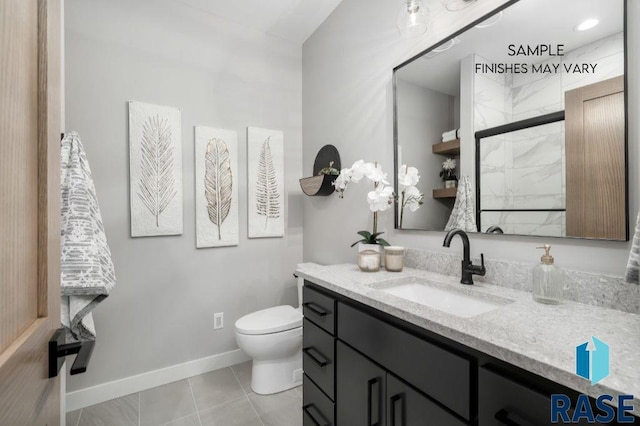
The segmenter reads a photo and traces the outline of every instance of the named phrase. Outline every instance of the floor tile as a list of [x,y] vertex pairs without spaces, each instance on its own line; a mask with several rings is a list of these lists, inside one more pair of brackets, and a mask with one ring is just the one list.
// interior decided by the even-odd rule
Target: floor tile
[[70,412],[66,412],[66,426],[77,426],[80,417],[81,411],[81,409]]
[[246,397],[206,410],[200,411],[200,418],[203,426],[263,426],[263,424],[257,415]]
[[196,413],[196,408],[193,399],[191,389],[187,380],[178,381],[140,392],[140,426],[157,425],[175,420]]
[[298,426],[302,425],[302,399],[300,394],[294,388],[287,391],[270,395],[259,395],[252,393],[248,397],[265,426]]
[[199,419],[198,414],[193,414],[186,417],[181,418],[170,422],[163,425],[161,426],[201,426],[200,420]]
[[239,381],[244,391],[248,394],[252,392],[251,387],[251,379],[252,361],[248,361],[243,363],[235,365],[231,367]]
[[295,389],[299,394],[302,398],[303,394],[303,389],[302,384],[301,386],[297,386]]
[[122,425],[127,425],[138,426],[139,393],[136,393],[91,406],[83,408],[77,425],[82,426]]
[[193,392],[197,407],[199,411],[214,407],[223,403],[235,400],[245,395],[243,390],[230,367],[218,370],[192,377],[189,379]]

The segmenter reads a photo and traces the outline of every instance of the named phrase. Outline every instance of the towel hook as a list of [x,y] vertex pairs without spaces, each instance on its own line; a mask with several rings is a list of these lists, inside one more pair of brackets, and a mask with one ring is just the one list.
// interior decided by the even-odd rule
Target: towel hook
[[75,342],[64,345],[65,337],[65,332],[64,328],[58,328],[49,341],[49,378],[57,377],[64,362],[64,358],[69,355],[77,354],[70,371],[71,375],[79,374],[86,372],[88,364],[94,348],[95,341]]

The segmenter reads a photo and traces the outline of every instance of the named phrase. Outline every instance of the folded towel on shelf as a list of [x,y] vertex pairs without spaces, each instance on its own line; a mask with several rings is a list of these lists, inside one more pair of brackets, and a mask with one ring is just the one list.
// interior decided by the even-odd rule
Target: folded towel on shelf
[[462,175],[458,183],[457,193],[455,203],[449,219],[444,230],[447,231],[457,228],[461,229],[467,232],[476,232],[478,231],[476,223],[473,193],[472,193],[470,180],[467,175]]
[[442,142],[446,142],[458,139],[459,137],[459,129],[453,129],[442,134]]
[[639,212],[632,242],[632,246],[629,255],[625,278],[628,283],[640,284],[639,276],[640,268],[640,214]]
[[61,322],[67,332],[67,341],[77,340],[82,341],[95,339],[95,328],[91,312],[99,302],[106,298],[115,284],[115,276],[110,250],[107,243],[90,168],[80,138],[76,132],[71,132],[64,135],[61,146]]

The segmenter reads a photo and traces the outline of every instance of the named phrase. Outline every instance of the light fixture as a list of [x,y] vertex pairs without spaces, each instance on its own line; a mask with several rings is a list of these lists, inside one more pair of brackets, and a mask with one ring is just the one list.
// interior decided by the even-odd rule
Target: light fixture
[[441,1],[445,8],[449,11],[458,11],[467,7],[474,3],[477,0],[441,0]]
[[432,58],[443,52],[447,51],[456,45],[460,43],[460,40],[456,37],[449,40],[437,47],[428,52],[424,57],[427,58]]
[[422,0],[406,0],[402,5],[398,14],[397,21],[397,25],[400,32],[404,37],[412,38],[417,37],[423,34],[427,31],[428,23],[428,10]]
[[595,18],[591,18],[584,21],[578,25],[574,27],[574,31],[585,31],[590,29],[593,28],[599,24],[599,20]]
[[480,29],[489,27],[495,24],[500,21],[503,15],[503,14],[502,10],[497,14],[495,14],[478,24],[475,27]]

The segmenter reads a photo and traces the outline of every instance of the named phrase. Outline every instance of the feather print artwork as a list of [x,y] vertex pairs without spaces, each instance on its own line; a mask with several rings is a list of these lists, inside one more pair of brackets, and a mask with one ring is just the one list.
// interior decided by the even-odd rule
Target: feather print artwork
[[138,196],[146,208],[155,218],[155,226],[160,227],[160,217],[170,203],[177,194],[174,169],[174,151],[171,139],[172,134],[168,119],[162,118],[157,114],[148,118],[143,126],[140,147],[140,174],[138,188]]
[[195,190],[196,248],[206,248],[236,246],[239,244],[239,230],[238,181],[238,137],[236,131],[205,126],[196,126],[194,146]]
[[278,182],[270,147],[270,136],[263,143],[261,148],[257,166],[256,197],[256,204],[257,214],[265,217],[265,221],[264,228],[267,229],[270,218],[279,218],[280,214],[280,195],[278,192]]
[[221,226],[229,214],[232,202],[233,185],[229,151],[225,141],[214,138],[209,141],[206,148],[205,159],[204,191],[207,202],[207,210],[210,221],[217,226],[217,231],[218,239],[221,240]]

